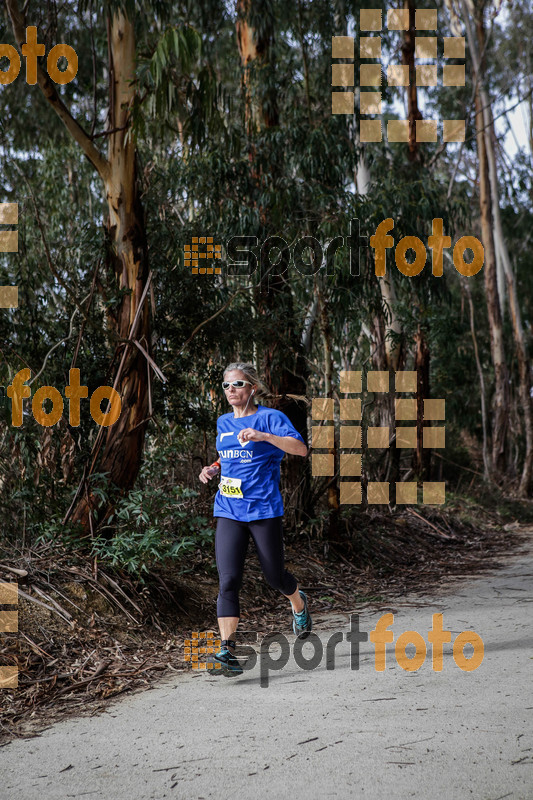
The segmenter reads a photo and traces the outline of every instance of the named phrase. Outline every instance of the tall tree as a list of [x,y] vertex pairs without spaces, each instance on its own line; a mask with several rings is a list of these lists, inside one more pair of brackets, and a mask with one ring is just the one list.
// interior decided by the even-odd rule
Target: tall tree
[[[149,355],[151,348],[148,303],[140,307],[141,298],[145,298],[149,271],[146,247],[145,223],[136,170],[136,152],[130,124],[130,114],[135,94],[135,41],[133,20],[117,7],[107,12],[109,95],[107,119],[107,157],[95,146],[94,141],[62,100],[49,76],[37,64],[37,83],[44,96],[93,166],[101,181],[108,208],[107,230],[109,239],[107,256],[117,282],[117,288],[124,294],[116,311],[108,310],[108,325],[119,341],[116,355],[123,356],[115,387],[121,399],[122,409],[119,419],[105,430],[105,447],[99,463],[100,472],[109,472],[108,479],[123,491],[133,486],[139,470],[148,418],[147,361],[140,348],[132,343],[135,338]],[[100,509],[96,497],[83,491],[72,513],[72,520],[88,528],[90,511],[95,511],[97,518],[104,519],[111,509]],[[6,0],[16,42],[20,49],[26,40],[27,3],[21,13],[16,0]],[[94,469],[97,451],[87,474]]]
[[[484,275],[492,360],[494,371],[494,385],[492,425],[492,478],[505,475],[507,463],[507,448],[509,409],[509,385],[498,284],[496,256],[493,233],[493,208],[487,152],[481,85],[484,59],[478,59],[475,80],[475,121],[479,176],[479,197],[481,232],[485,260],[484,265]],[[477,45],[471,31],[469,21],[469,10],[465,3],[463,7],[463,18],[467,21],[466,28],[470,30],[469,45],[477,50]],[[480,8],[482,15],[485,5],[484,1]]]
[[[531,368],[526,345],[515,279],[503,230],[500,209],[500,192],[494,143],[496,138],[492,110],[492,104],[485,80],[484,59],[486,44],[484,17],[485,4],[481,4],[476,8],[470,0],[464,3],[466,30],[473,62],[478,98],[476,110],[480,110],[480,124],[483,135],[483,143],[485,150],[486,166],[490,188],[490,202],[493,222],[492,235],[496,261],[500,262],[503,273],[505,277],[519,374],[519,394],[524,426],[525,452],[519,488],[521,496],[528,496],[533,470],[533,417],[530,391],[531,377]],[[474,15],[472,24],[468,11]]]
[[417,84],[415,66],[415,46],[416,38],[415,15],[415,3],[411,0],[404,0],[404,8],[408,10],[409,16],[409,26],[404,34],[402,46],[402,64],[408,67],[409,71],[409,84],[407,88],[407,101],[409,128],[409,136],[408,157],[411,162],[420,160],[420,146],[416,136],[416,121],[422,119],[422,114],[418,105],[418,99]]

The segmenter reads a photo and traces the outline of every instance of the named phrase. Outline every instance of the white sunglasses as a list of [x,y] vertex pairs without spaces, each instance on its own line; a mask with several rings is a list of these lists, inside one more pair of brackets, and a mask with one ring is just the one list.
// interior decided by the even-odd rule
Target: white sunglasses
[[222,386],[224,390],[228,389],[230,385],[236,388],[243,388],[245,384],[254,385],[250,382],[245,380],[235,380],[231,382],[224,381],[222,382]]

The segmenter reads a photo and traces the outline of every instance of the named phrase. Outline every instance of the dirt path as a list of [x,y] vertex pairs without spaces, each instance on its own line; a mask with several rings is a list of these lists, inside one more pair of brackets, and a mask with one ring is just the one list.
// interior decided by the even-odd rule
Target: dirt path
[[[287,636],[291,655],[283,669],[266,669],[282,652],[273,645],[251,670],[236,678],[193,673],[173,675],[151,689],[126,696],[97,716],[66,720],[50,727],[37,737],[12,741],[0,748],[0,778],[5,796],[20,800],[58,800],[81,796],[135,800],[170,798],[206,800],[228,795],[244,798],[289,797],[293,800],[358,797],[380,800],[385,797],[496,800],[533,798],[533,628],[533,531],[524,533],[524,544],[496,572],[460,579],[433,595],[409,595],[391,605],[377,603],[359,613],[360,631],[370,633],[384,613],[393,613],[393,643],[387,645],[385,671],[375,670],[375,646],[370,640],[361,642],[358,670],[347,636],[350,621],[347,615],[315,617],[315,629],[324,651],[315,669],[303,669],[294,661],[294,636]],[[427,658],[416,671],[406,671],[396,662],[395,643],[403,631],[417,631],[426,642]],[[475,670],[465,671],[454,661],[453,642],[462,631],[475,631],[485,643],[482,664]],[[443,614],[443,628],[451,631],[451,642],[443,644],[443,666],[441,672],[432,670],[432,649],[427,638],[434,614]],[[341,636],[327,670],[326,644],[336,632]],[[315,649],[309,640],[303,644],[302,656],[310,660]],[[468,644],[464,650],[465,660],[474,652]],[[414,646],[407,646],[407,657],[414,654]]]

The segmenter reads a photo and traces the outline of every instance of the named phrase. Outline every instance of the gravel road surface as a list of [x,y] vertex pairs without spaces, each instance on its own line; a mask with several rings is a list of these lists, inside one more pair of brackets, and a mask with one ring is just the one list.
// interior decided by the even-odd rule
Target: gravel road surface
[[[290,656],[282,669],[267,668],[283,653],[280,644],[259,642],[255,667],[234,678],[203,672],[175,673],[152,688],[123,697],[98,715],[61,721],[34,738],[13,741],[0,748],[0,784],[5,800],[59,800],[82,797],[121,800],[207,800],[211,798],[290,798],[294,800],[320,800],[324,798],[431,798],[491,800],[531,800],[533,796],[533,533],[524,533],[524,546],[501,560],[502,568],[480,576],[455,578],[435,595],[409,595],[391,603],[364,607],[359,614],[360,631],[369,635],[383,615],[392,613],[393,642],[386,645],[385,670],[376,670],[375,656],[380,648],[371,641],[346,640],[356,615],[324,616],[314,619],[317,638],[303,643],[300,659],[318,659],[314,669],[304,669],[294,661],[294,635],[285,630]],[[442,671],[432,669],[432,646],[427,639],[435,614],[442,614],[443,629],[451,631],[451,641],[443,644]],[[395,646],[399,636],[406,631],[418,632],[418,644],[400,648],[397,655],[407,668],[417,656],[421,665],[411,672],[398,663]],[[481,638],[463,648],[453,642],[462,631],[473,631]],[[477,669],[467,670],[471,656],[481,662]],[[312,612],[312,589],[307,591]]]

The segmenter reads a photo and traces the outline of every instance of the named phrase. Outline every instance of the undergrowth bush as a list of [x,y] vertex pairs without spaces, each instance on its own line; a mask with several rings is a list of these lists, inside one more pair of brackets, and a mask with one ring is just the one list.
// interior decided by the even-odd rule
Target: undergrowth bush
[[137,481],[137,487],[122,496],[117,487],[110,484],[107,473],[93,473],[89,478],[89,491],[104,505],[112,501],[113,511],[104,525],[97,527],[92,538],[79,527],[68,523],[64,526],[58,518],[40,522],[37,542],[60,539],[71,550],[84,549],[114,567],[126,570],[141,581],[150,568],[170,560],[176,563],[178,574],[188,570],[188,558],[199,548],[211,547],[214,540],[214,531],[206,517],[196,513],[197,491],[180,484],[174,484],[174,473],[171,467],[183,451],[182,437],[174,430],[157,437],[146,450]]

